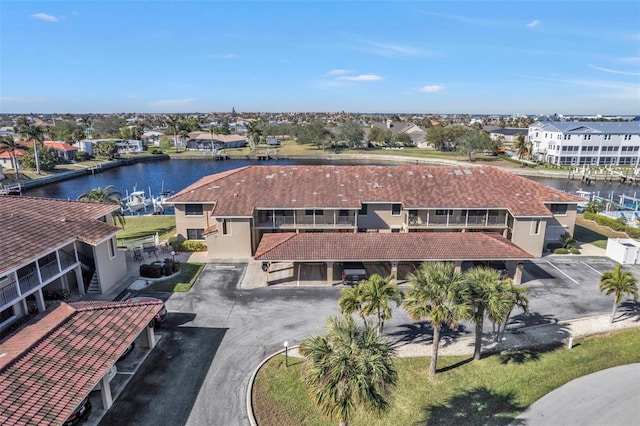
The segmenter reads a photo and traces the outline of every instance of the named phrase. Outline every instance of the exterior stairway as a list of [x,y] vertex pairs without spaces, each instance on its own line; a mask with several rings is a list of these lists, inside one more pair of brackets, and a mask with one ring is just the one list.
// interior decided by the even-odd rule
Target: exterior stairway
[[98,280],[97,275],[97,271],[94,271],[87,289],[87,293],[94,294],[99,294],[101,293],[101,289]]

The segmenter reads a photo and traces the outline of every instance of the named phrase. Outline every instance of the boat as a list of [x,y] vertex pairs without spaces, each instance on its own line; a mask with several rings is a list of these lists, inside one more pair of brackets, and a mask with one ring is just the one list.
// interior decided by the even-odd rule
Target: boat
[[146,197],[145,191],[137,191],[134,186],[134,192],[128,193],[123,202],[126,210],[133,213],[143,210],[153,205],[153,201],[149,198]]

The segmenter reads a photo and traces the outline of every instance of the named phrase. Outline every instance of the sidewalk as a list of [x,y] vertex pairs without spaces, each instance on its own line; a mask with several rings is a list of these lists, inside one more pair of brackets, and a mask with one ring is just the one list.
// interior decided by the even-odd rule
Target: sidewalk
[[[513,330],[507,329],[502,341],[497,344],[494,340],[494,335],[485,334],[482,347],[483,353],[494,352],[515,349],[541,347],[556,344],[567,345],[570,338],[574,339],[627,328],[640,327],[640,316],[636,314],[619,313],[618,318],[612,325],[610,321],[610,315],[603,315],[583,318],[555,323],[521,328]],[[474,355],[474,342],[475,336],[466,337],[449,338],[443,337],[441,340],[438,355],[447,356],[457,356]],[[399,342],[396,346],[396,356],[401,357],[426,357],[432,355],[432,343],[407,343]],[[289,350],[290,355],[300,357],[297,347]]]

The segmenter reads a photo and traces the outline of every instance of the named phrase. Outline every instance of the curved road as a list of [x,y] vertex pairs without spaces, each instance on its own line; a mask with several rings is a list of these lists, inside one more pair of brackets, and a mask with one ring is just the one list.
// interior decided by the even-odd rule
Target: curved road
[[512,422],[512,425],[542,426],[552,425],[628,425],[637,424],[640,420],[640,364],[632,364],[611,368],[578,378],[549,393],[533,404]]

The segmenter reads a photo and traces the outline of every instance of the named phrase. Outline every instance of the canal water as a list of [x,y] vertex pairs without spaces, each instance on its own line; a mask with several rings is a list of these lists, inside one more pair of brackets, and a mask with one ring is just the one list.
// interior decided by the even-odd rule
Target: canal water
[[[334,165],[347,164],[353,164],[353,161],[302,160],[253,161],[246,160],[207,161],[196,160],[172,160],[139,163],[105,170],[98,174],[80,176],[75,178],[26,190],[26,196],[46,197],[75,200],[80,195],[94,188],[112,185],[124,195],[131,192],[135,189],[158,196],[162,190],[176,192],[205,176],[249,165],[303,165],[326,164]],[[573,193],[579,190],[592,192],[608,198],[612,194],[616,199],[622,194],[633,196],[636,190],[640,198],[640,187],[616,182],[609,183],[597,182],[589,185],[579,180],[570,180],[566,178],[548,178],[532,177],[531,179],[557,189]],[[390,163],[368,161],[360,164],[386,165]]]

